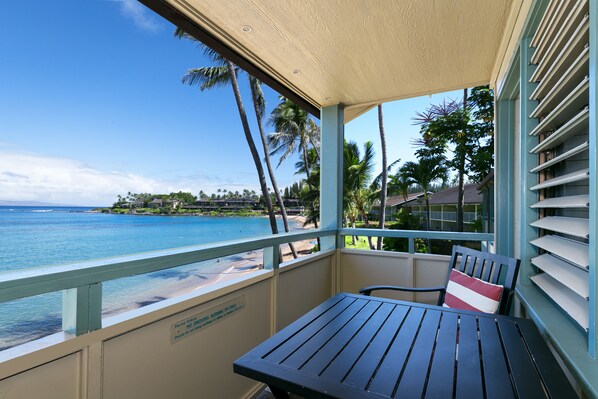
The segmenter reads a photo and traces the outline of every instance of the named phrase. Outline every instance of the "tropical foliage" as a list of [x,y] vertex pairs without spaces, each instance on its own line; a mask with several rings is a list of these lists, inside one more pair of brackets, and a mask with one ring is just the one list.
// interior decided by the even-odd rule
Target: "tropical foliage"
[[[464,184],[467,177],[478,182],[490,172],[493,164],[493,92],[486,86],[472,88],[469,98],[465,89],[462,103],[456,100],[430,106],[423,112],[416,114],[415,122],[420,125],[421,138],[415,142],[420,147],[416,153],[421,157],[442,157],[445,164],[456,172],[458,183],[457,221],[457,231],[463,231]],[[449,153],[453,156],[448,157]]]
[[[212,59],[214,66],[195,68],[189,69],[181,79],[182,83],[194,86],[198,86],[202,91],[230,84],[236,102],[246,141],[252,156],[257,173],[262,193],[268,212],[272,233],[277,235],[278,229],[271,199],[269,195],[264,172],[259,155],[252,136],[242,99],[237,76],[239,68],[230,61],[211,49],[198,42],[199,46],[203,49],[205,55]],[[175,32],[175,37],[181,38],[185,38],[196,41],[193,37],[187,34],[178,27]],[[253,99],[257,114],[261,106],[254,94]]]

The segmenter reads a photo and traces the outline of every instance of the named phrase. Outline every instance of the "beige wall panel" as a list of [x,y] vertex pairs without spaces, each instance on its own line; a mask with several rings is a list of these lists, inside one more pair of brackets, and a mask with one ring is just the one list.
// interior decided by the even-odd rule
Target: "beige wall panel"
[[278,285],[277,324],[277,329],[280,330],[301,316],[327,299],[332,296],[332,273],[334,254],[317,260],[311,263],[295,267],[282,268],[279,277]]
[[[256,383],[233,373],[232,362],[268,337],[270,332],[271,315],[270,310],[271,281],[267,280],[199,306],[107,341],[104,346],[103,399],[125,398],[129,399],[200,398],[239,398],[245,396],[255,387]],[[243,296],[245,300],[245,308],[175,343],[171,343],[171,325],[209,309]]]
[[[450,256],[416,254],[412,256],[404,253],[392,253],[342,251],[342,284],[341,291],[357,293],[360,288],[371,285],[393,285],[411,287],[415,286],[420,287],[443,286],[446,282],[446,278]],[[413,294],[404,292],[380,291],[376,295],[395,299],[436,304],[438,295],[434,293]]]
[[0,398],[5,399],[27,399],[31,398],[56,399],[71,399],[79,398],[80,384],[80,354],[76,353],[35,368],[0,381]]
[[[418,287],[426,287],[443,286],[445,285],[448,272],[448,265],[450,261],[450,256],[428,255],[419,255],[414,259],[415,269],[415,285]],[[424,303],[437,304],[438,293],[417,293],[415,300],[417,302]]]
[[[392,285],[405,286],[409,287],[413,286],[413,270],[410,259],[409,254],[387,253],[360,251],[344,251],[341,252],[341,291],[353,293],[357,293],[360,288],[371,285]],[[388,291],[380,291],[375,295],[402,300],[413,301],[413,296],[409,293],[400,293]]]

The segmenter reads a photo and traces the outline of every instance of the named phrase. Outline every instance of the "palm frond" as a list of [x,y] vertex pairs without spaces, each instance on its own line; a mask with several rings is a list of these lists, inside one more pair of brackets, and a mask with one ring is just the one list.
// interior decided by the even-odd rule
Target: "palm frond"
[[205,67],[189,69],[185,75],[181,79],[182,83],[192,86],[198,86],[202,91],[216,87],[224,86],[230,82],[230,75],[226,66],[215,66],[213,67]]

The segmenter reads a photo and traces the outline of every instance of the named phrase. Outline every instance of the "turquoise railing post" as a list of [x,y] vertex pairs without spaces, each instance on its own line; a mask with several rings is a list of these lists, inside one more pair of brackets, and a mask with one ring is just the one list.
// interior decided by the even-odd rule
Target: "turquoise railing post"
[[97,283],[69,289],[63,291],[63,304],[62,327],[64,331],[77,336],[96,330],[101,329],[102,323],[101,317],[102,307],[102,283]]
[[279,244],[274,246],[270,246],[263,249],[263,259],[264,269],[270,270],[274,270],[279,268],[280,260],[280,248]]
[[415,238],[411,237],[409,238],[408,239],[408,250],[410,254],[414,254],[415,252]]
[[[320,196],[320,221],[322,229],[339,229],[342,225],[342,218],[343,208],[342,204],[343,194],[343,153],[344,131],[344,107],[340,104],[322,108],[321,113],[321,124],[322,128],[321,139]],[[332,250],[340,247],[340,236],[337,231],[336,236],[324,237],[320,239],[322,250]]]
[[514,233],[514,146],[515,124],[515,100],[519,93],[520,73],[520,55],[518,49],[516,54],[507,74],[504,85],[500,88],[500,92],[496,93],[497,98],[495,119],[496,123],[495,134],[495,188],[494,192],[495,216],[495,236],[494,240],[496,252],[508,256],[513,256]]

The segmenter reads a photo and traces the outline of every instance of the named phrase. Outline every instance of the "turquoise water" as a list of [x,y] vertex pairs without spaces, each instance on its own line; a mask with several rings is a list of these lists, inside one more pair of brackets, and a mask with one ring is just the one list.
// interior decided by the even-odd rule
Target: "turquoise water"
[[[244,238],[270,234],[268,218],[215,217],[193,216],[155,216],[113,215],[90,212],[92,208],[40,207],[0,207],[0,272],[101,258]],[[210,274],[217,273],[239,257],[233,257],[198,263],[164,271],[108,282],[103,285],[103,310],[107,314],[164,299],[157,293],[162,288],[175,289],[176,285],[206,279]],[[61,293],[54,293],[0,304],[0,350],[31,339],[59,331],[61,327]],[[295,223],[291,228],[295,229],[301,227]],[[138,298],[147,298],[143,302]]]

